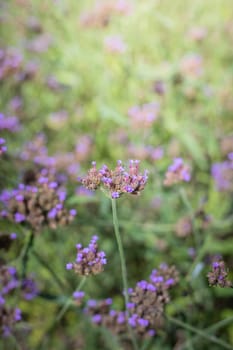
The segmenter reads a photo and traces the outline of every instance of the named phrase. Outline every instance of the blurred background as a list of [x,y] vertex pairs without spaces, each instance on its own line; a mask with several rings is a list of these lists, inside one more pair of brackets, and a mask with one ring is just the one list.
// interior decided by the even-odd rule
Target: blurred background
[[[54,229],[45,227],[35,237],[34,250],[40,254],[39,258],[31,253],[28,263],[28,273],[36,281],[38,292],[34,300],[26,301],[12,296],[11,305],[17,303],[22,311],[22,321],[17,324],[14,338],[0,340],[1,349],[96,349],[111,349],[111,334],[103,332],[89,322],[81,307],[69,309],[54,330],[48,330],[62,304],[62,299],[71,295],[79,281],[79,277],[65,269],[66,263],[75,258],[75,244],[80,243],[87,246],[92,236],[98,234],[100,248],[106,252],[108,262],[103,273],[89,278],[85,287],[86,299],[102,299],[111,297],[116,308],[121,309],[123,304],[119,258],[113,230],[110,201],[100,191],[92,192],[82,187],[78,178],[83,176],[95,160],[99,169],[104,163],[113,169],[119,159],[126,165],[130,159],[139,159],[141,171],[149,170],[148,184],[140,196],[122,196],[117,202],[120,226],[126,258],[130,287],[134,286],[137,281],[147,279],[153,269],[163,262],[176,266],[180,273],[180,281],[172,292],[172,298],[166,309],[167,314],[181,319],[186,323],[205,331],[208,327],[233,315],[233,290],[229,288],[209,287],[206,276],[216,255],[223,257],[232,279],[233,263],[233,218],[232,214],[233,168],[233,24],[232,0],[163,1],[155,0],[134,1],[128,0],[66,0],[8,0],[0,2],[0,136],[3,140],[0,145],[0,191],[13,189],[28,176],[28,172],[43,168],[54,168],[67,190],[67,207],[77,209],[77,215],[71,224]],[[208,339],[196,337],[196,333],[165,321],[164,327],[152,341],[148,349],[179,350],[183,349],[216,350],[224,348]],[[17,232],[17,237],[7,249],[0,244],[1,263],[21,268],[20,257],[28,239],[29,228],[1,217],[0,222],[1,233]],[[164,180],[168,167],[176,157],[181,157],[190,170],[191,181],[165,187]],[[233,321],[213,332],[233,349]],[[62,289],[55,283],[51,269],[63,282]],[[187,274],[191,283],[186,283]],[[50,334],[43,342],[46,333]]]

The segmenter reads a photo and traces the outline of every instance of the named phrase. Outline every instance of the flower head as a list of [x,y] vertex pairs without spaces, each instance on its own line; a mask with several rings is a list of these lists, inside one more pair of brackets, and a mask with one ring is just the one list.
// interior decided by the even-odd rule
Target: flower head
[[73,269],[78,275],[85,275],[87,276],[92,274],[94,275],[98,274],[102,272],[104,268],[104,266],[107,262],[105,252],[101,251],[98,250],[98,246],[97,242],[98,238],[97,236],[93,236],[88,246],[88,247],[83,248],[81,244],[77,244],[76,246],[77,250],[77,254],[76,261],[73,263],[69,263],[66,265],[66,269],[69,270]]
[[104,191],[108,193],[110,197],[114,199],[119,198],[122,194],[126,193],[133,194],[139,194],[144,188],[147,182],[148,178],[148,173],[146,170],[143,175],[139,171],[139,160],[130,160],[128,170],[123,166],[121,161],[119,160],[114,170],[110,170],[105,164],[99,170],[97,170],[95,161],[92,165],[92,167],[88,172],[87,176],[81,179],[82,185],[91,190],[95,190],[101,186],[104,190]]
[[172,161],[174,162],[169,166],[165,175],[164,184],[166,186],[170,186],[177,183],[182,182],[182,181],[189,182],[191,178],[190,170],[189,166],[185,165],[182,158],[176,158]]

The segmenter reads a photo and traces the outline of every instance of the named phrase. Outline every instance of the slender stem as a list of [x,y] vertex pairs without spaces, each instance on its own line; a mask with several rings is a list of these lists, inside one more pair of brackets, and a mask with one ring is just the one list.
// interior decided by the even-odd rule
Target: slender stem
[[34,234],[31,230],[29,238],[22,255],[22,279],[25,279],[27,272],[27,268],[29,256],[30,251],[33,246],[34,240]]
[[[233,323],[233,316],[226,319],[220,321],[209,327],[204,329],[203,331],[206,333],[210,333],[216,331],[221,328],[226,326],[231,323]],[[199,335],[197,335],[191,339],[190,340],[192,343],[199,339],[201,336]],[[180,350],[185,349],[187,347],[187,343],[188,342],[184,343]]]
[[200,238],[198,232],[196,228],[195,222],[195,218],[194,211],[191,204],[189,200],[186,192],[184,188],[180,187],[180,195],[182,200],[184,204],[187,208],[189,212],[191,218],[193,229],[194,237],[196,248],[198,248],[200,243]]
[[[111,199],[112,207],[113,223],[115,235],[118,247],[118,249],[120,257],[121,268],[123,285],[124,292],[125,308],[127,317],[128,317],[127,304],[129,302],[128,287],[127,274],[126,263],[123,248],[122,242],[119,230],[119,224],[117,214],[116,200],[115,199]],[[139,349],[132,329],[128,322],[127,321],[127,326],[131,337],[134,349],[137,350]]]
[[[49,328],[46,333],[46,335],[48,335],[55,329],[57,324],[62,318],[69,307],[72,303],[72,297],[73,296],[69,297],[64,305]],[[80,291],[81,289],[85,283],[87,278],[85,275],[81,280],[76,288],[76,291]],[[44,345],[46,338],[44,335],[40,340],[36,348],[38,350],[42,349]]]
[[[60,311],[55,320],[55,323],[58,323],[64,315],[67,310],[72,303],[72,298],[73,300],[72,296],[71,296],[64,305],[62,309]],[[75,290],[79,292],[85,283],[87,278],[85,275],[81,280],[79,284],[78,285]]]
[[61,290],[62,291],[64,291],[65,287],[65,285],[64,283],[56,273],[46,261],[34,250],[32,250],[32,253],[39,263],[47,269],[50,273],[54,280]]
[[223,347],[221,348],[232,350],[232,346],[231,345],[212,335],[210,335],[206,334],[206,332],[196,328],[181,321],[175,318],[168,316],[167,315],[167,319],[171,322],[183,328],[188,330],[209,341],[219,345]]
[[129,300],[128,291],[127,271],[126,266],[125,258],[123,248],[122,242],[119,230],[119,225],[118,221],[116,204],[116,200],[113,199],[111,200],[112,204],[112,208],[113,222],[115,235],[117,242],[120,258],[121,267],[123,286],[124,292],[125,306],[125,308]]

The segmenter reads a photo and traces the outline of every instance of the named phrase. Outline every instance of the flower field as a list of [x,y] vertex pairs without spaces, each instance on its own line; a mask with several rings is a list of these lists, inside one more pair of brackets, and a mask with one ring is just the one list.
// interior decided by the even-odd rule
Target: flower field
[[0,350],[160,350],[210,350],[233,349],[233,57],[233,21],[231,1],[133,0],[9,0],[0,2],[0,283]]

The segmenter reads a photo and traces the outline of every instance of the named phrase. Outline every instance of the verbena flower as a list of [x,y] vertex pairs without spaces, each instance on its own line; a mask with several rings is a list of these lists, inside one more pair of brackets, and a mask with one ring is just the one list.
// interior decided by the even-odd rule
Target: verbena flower
[[139,160],[130,160],[128,169],[125,169],[123,166],[121,161],[119,160],[115,169],[111,171],[105,164],[98,170],[94,161],[92,164],[92,168],[88,171],[87,176],[83,177],[81,181],[84,186],[90,190],[95,190],[100,187],[107,193],[110,197],[115,199],[120,197],[124,193],[134,194],[139,194],[144,188],[147,182],[148,178],[148,173],[146,170],[143,175],[139,171]]
[[85,292],[83,291],[76,291],[73,293],[73,297],[75,301],[75,304],[78,306],[80,306],[82,302],[85,295]]
[[87,276],[90,275],[95,275],[100,273],[104,270],[104,266],[107,262],[105,252],[101,251],[99,251],[97,242],[98,238],[97,236],[93,236],[88,246],[88,247],[83,248],[81,244],[77,244],[76,246],[77,250],[77,254],[76,261],[73,263],[67,263],[66,268],[68,270],[72,270],[79,275]]
[[18,132],[21,128],[20,122],[16,116],[6,116],[2,113],[0,113],[0,131],[5,130],[9,131],[10,132]]
[[91,319],[94,324],[104,326],[106,327],[115,334],[127,334],[127,322],[132,327],[139,338],[150,337],[154,336],[157,330],[162,326],[163,322],[164,306],[170,301],[169,290],[172,287],[178,282],[178,272],[174,266],[169,267],[167,264],[161,264],[159,268],[152,271],[149,281],[144,280],[137,282],[135,289],[131,288],[128,290],[129,296],[129,301],[126,306],[128,312],[115,310],[111,307],[112,301],[108,299],[101,301],[90,300],[87,305],[84,311],[91,316]]
[[185,182],[189,182],[191,178],[190,170],[189,166],[185,165],[182,158],[176,158],[172,161],[174,162],[169,166],[165,175],[164,184],[166,186],[170,186],[177,183],[184,181]]
[[212,165],[211,174],[214,180],[217,190],[225,192],[229,191],[233,192],[233,160],[232,153],[228,153],[228,159],[223,162],[219,163],[215,163]]
[[128,112],[130,119],[131,126],[135,129],[142,128],[148,128],[152,126],[152,125],[157,119],[159,115],[160,110],[160,106],[158,102],[150,102],[152,103],[147,103],[140,106],[134,106],[129,109]]
[[34,299],[37,296],[39,291],[38,288],[37,284],[34,278],[30,277],[31,278],[26,278],[22,281],[21,288],[24,300],[30,300]]
[[207,274],[208,280],[210,286],[218,286],[224,288],[233,286],[232,282],[228,280],[228,273],[226,269],[225,264],[223,260],[217,260],[212,263],[212,270]]
[[127,46],[123,40],[119,35],[114,35],[116,36],[110,36],[106,37],[104,41],[104,45],[107,51],[114,54],[116,53],[119,54],[125,53],[127,49]]
[[7,147],[5,143],[6,143],[5,139],[4,138],[0,138],[0,156],[7,151]]
[[69,224],[73,219],[77,212],[73,209],[69,211],[65,209],[64,204],[66,196],[65,190],[57,183],[54,173],[50,172],[45,168],[36,174],[32,174],[31,185],[19,184],[17,188],[10,191],[3,191],[0,196],[0,202],[2,202],[4,209],[2,216],[11,220],[17,223],[28,223],[35,231],[39,231],[43,225],[47,225],[51,228],[55,228],[60,225],[63,226]]

